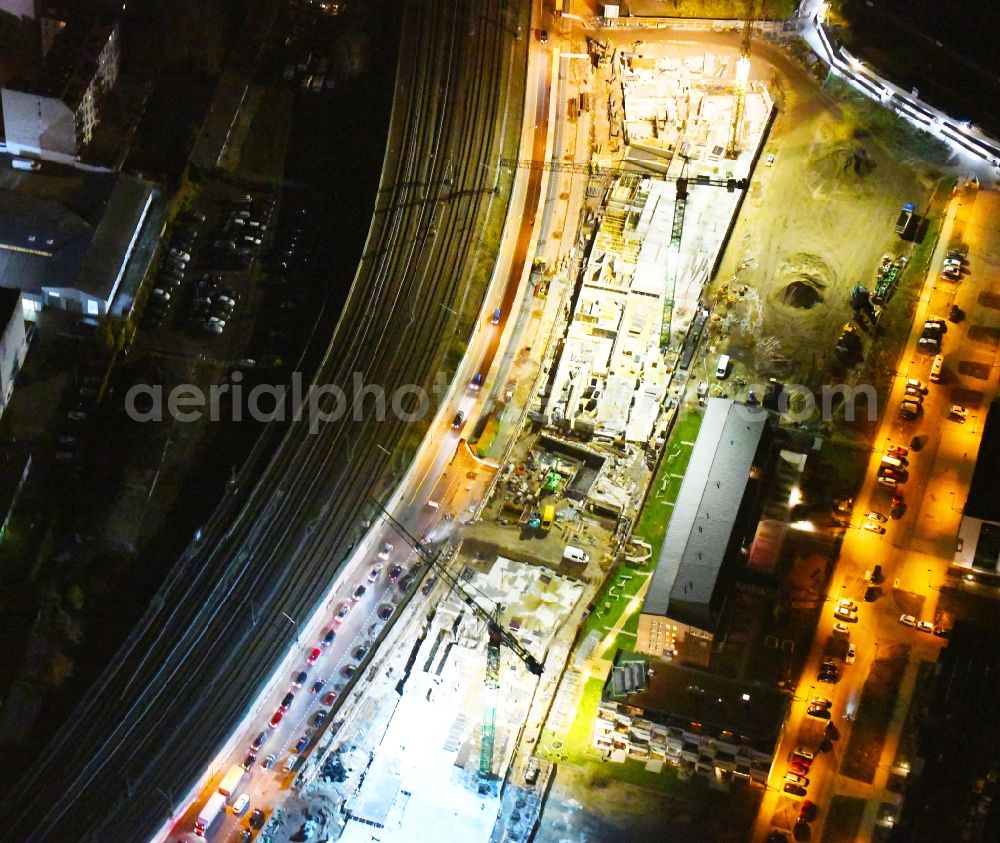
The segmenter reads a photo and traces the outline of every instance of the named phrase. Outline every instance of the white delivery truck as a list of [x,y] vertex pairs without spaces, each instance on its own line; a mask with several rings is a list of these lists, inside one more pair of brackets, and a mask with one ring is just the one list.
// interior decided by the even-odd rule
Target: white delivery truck
[[590,560],[589,554],[581,549],[571,546],[566,546],[564,552],[563,559],[569,561],[581,564],[587,564]]
[[227,803],[227,797],[217,791],[209,798],[200,812],[194,826],[194,832],[197,836],[206,837],[208,830],[218,815],[224,810]]

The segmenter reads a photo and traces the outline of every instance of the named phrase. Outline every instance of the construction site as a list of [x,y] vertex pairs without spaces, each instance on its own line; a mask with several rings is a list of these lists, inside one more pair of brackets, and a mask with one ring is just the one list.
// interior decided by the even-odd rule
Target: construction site
[[641,52],[619,52],[606,69],[610,81],[620,84],[620,102],[612,104],[612,136],[619,132],[625,144],[621,167],[632,169],[612,182],[597,213],[597,225],[580,275],[575,304],[545,396],[543,414],[548,424],[582,437],[609,442],[661,446],[665,420],[663,410],[674,378],[689,366],[698,330],[691,327],[704,313],[703,290],[717,263],[752,168],[764,140],[774,106],[766,88],[739,77],[743,65],[726,55],[688,50],[675,54],[643,46]]
[[581,584],[539,568],[500,557],[484,560],[452,548],[448,565],[433,565],[426,584],[435,587],[427,616],[414,616],[373,661],[373,679],[362,700],[343,721],[325,755],[325,762],[287,803],[284,830],[293,839],[341,839],[347,841],[434,841],[444,834],[461,841],[489,841],[502,803],[499,787],[539,680],[530,653],[544,654],[583,592]]

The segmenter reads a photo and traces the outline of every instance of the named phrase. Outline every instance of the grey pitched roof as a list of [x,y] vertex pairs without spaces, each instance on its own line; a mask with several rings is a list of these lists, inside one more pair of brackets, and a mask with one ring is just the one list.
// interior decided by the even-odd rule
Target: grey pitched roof
[[0,285],[39,294],[43,287],[75,289],[109,303],[113,297],[134,236],[144,217],[154,186],[136,177],[120,175],[100,180],[92,189],[71,197],[77,211],[71,210],[65,203],[17,192],[0,190]]
[[709,605],[749,477],[751,465],[770,415],[767,411],[737,403],[730,399],[713,398],[708,401],[705,414],[678,497],[643,608],[643,613],[668,616],[709,630],[712,624]]
[[133,239],[144,218],[153,193],[153,185],[133,176],[119,175],[116,180],[93,237],[91,246],[81,264],[73,287],[110,303],[120,283],[121,275],[128,257]]

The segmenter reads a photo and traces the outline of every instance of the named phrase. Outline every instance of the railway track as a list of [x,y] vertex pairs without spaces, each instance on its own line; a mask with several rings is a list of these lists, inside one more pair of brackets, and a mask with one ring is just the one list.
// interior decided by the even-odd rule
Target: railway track
[[[205,765],[251,707],[289,647],[289,626],[282,613],[305,620],[341,571],[360,532],[365,503],[389,468],[390,457],[381,449],[406,435],[406,423],[390,416],[383,422],[341,420],[309,434],[307,421],[292,424],[256,484],[250,485],[251,467],[238,477],[237,487],[175,567],[132,636],[40,758],[0,803],[0,826],[4,840],[92,840],[115,834],[134,841],[150,836],[205,770]],[[316,380],[349,389],[355,371],[390,394],[404,383],[429,386],[447,322],[442,317],[461,293],[462,278],[475,245],[493,170],[480,164],[501,157],[496,120],[504,90],[509,33],[495,21],[507,20],[509,0],[406,0],[404,8],[396,95],[382,180],[363,259]]]

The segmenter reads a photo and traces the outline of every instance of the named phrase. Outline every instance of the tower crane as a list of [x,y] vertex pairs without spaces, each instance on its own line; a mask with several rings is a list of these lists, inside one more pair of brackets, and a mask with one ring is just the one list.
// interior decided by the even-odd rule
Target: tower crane
[[[484,780],[492,778],[495,728],[496,703],[500,685],[501,646],[506,646],[514,652],[533,676],[541,676],[544,669],[542,663],[533,656],[501,622],[502,605],[494,603],[492,609],[484,608],[470,592],[470,585],[461,581],[439,560],[440,553],[432,553],[424,543],[416,539],[377,501],[373,501],[388,523],[418,554],[422,560],[447,582],[458,596],[487,626],[487,661],[484,685],[485,695],[480,757],[480,778]],[[480,599],[489,600],[483,594]]]
[[[527,169],[610,177],[630,173],[668,181],[676,181],[684,176],[671,176],[656,172],[642,173],[625,169],[620,166],[604,167],[587,163],[564,162],[549,160],[501,158],[499,163],[501,167]],[[685,182],[689,181],[691,185],[701,185],[727,188],[729,192],[745,189],[748,185],[748,179],[722,178],[715,178],[704,175],[699,175],[692,179],[685,178]]]
[[669,298],[664,297],[664,307],[661,331],[661,348],[665,350],[669,347],[672,327],[672,319],[676,293],[676,284],[680,251],[688,193],[688,180],[686,173],[689,158],[685,157],[682,163],[681,171],[675,182],[675,200],[670,242],[668,249],[666,269],[667,276],[665,288],[670,290]]
[[727,158],[736,158],[739,152],[739,141],[742,130],[750,68],[750,51],[753,26],[756,16],[756,0],[746,0],[746,17],[744,22],[740,52],[736,67],[736,78],[734,92],[733,112],[729,138],[725,154]]

